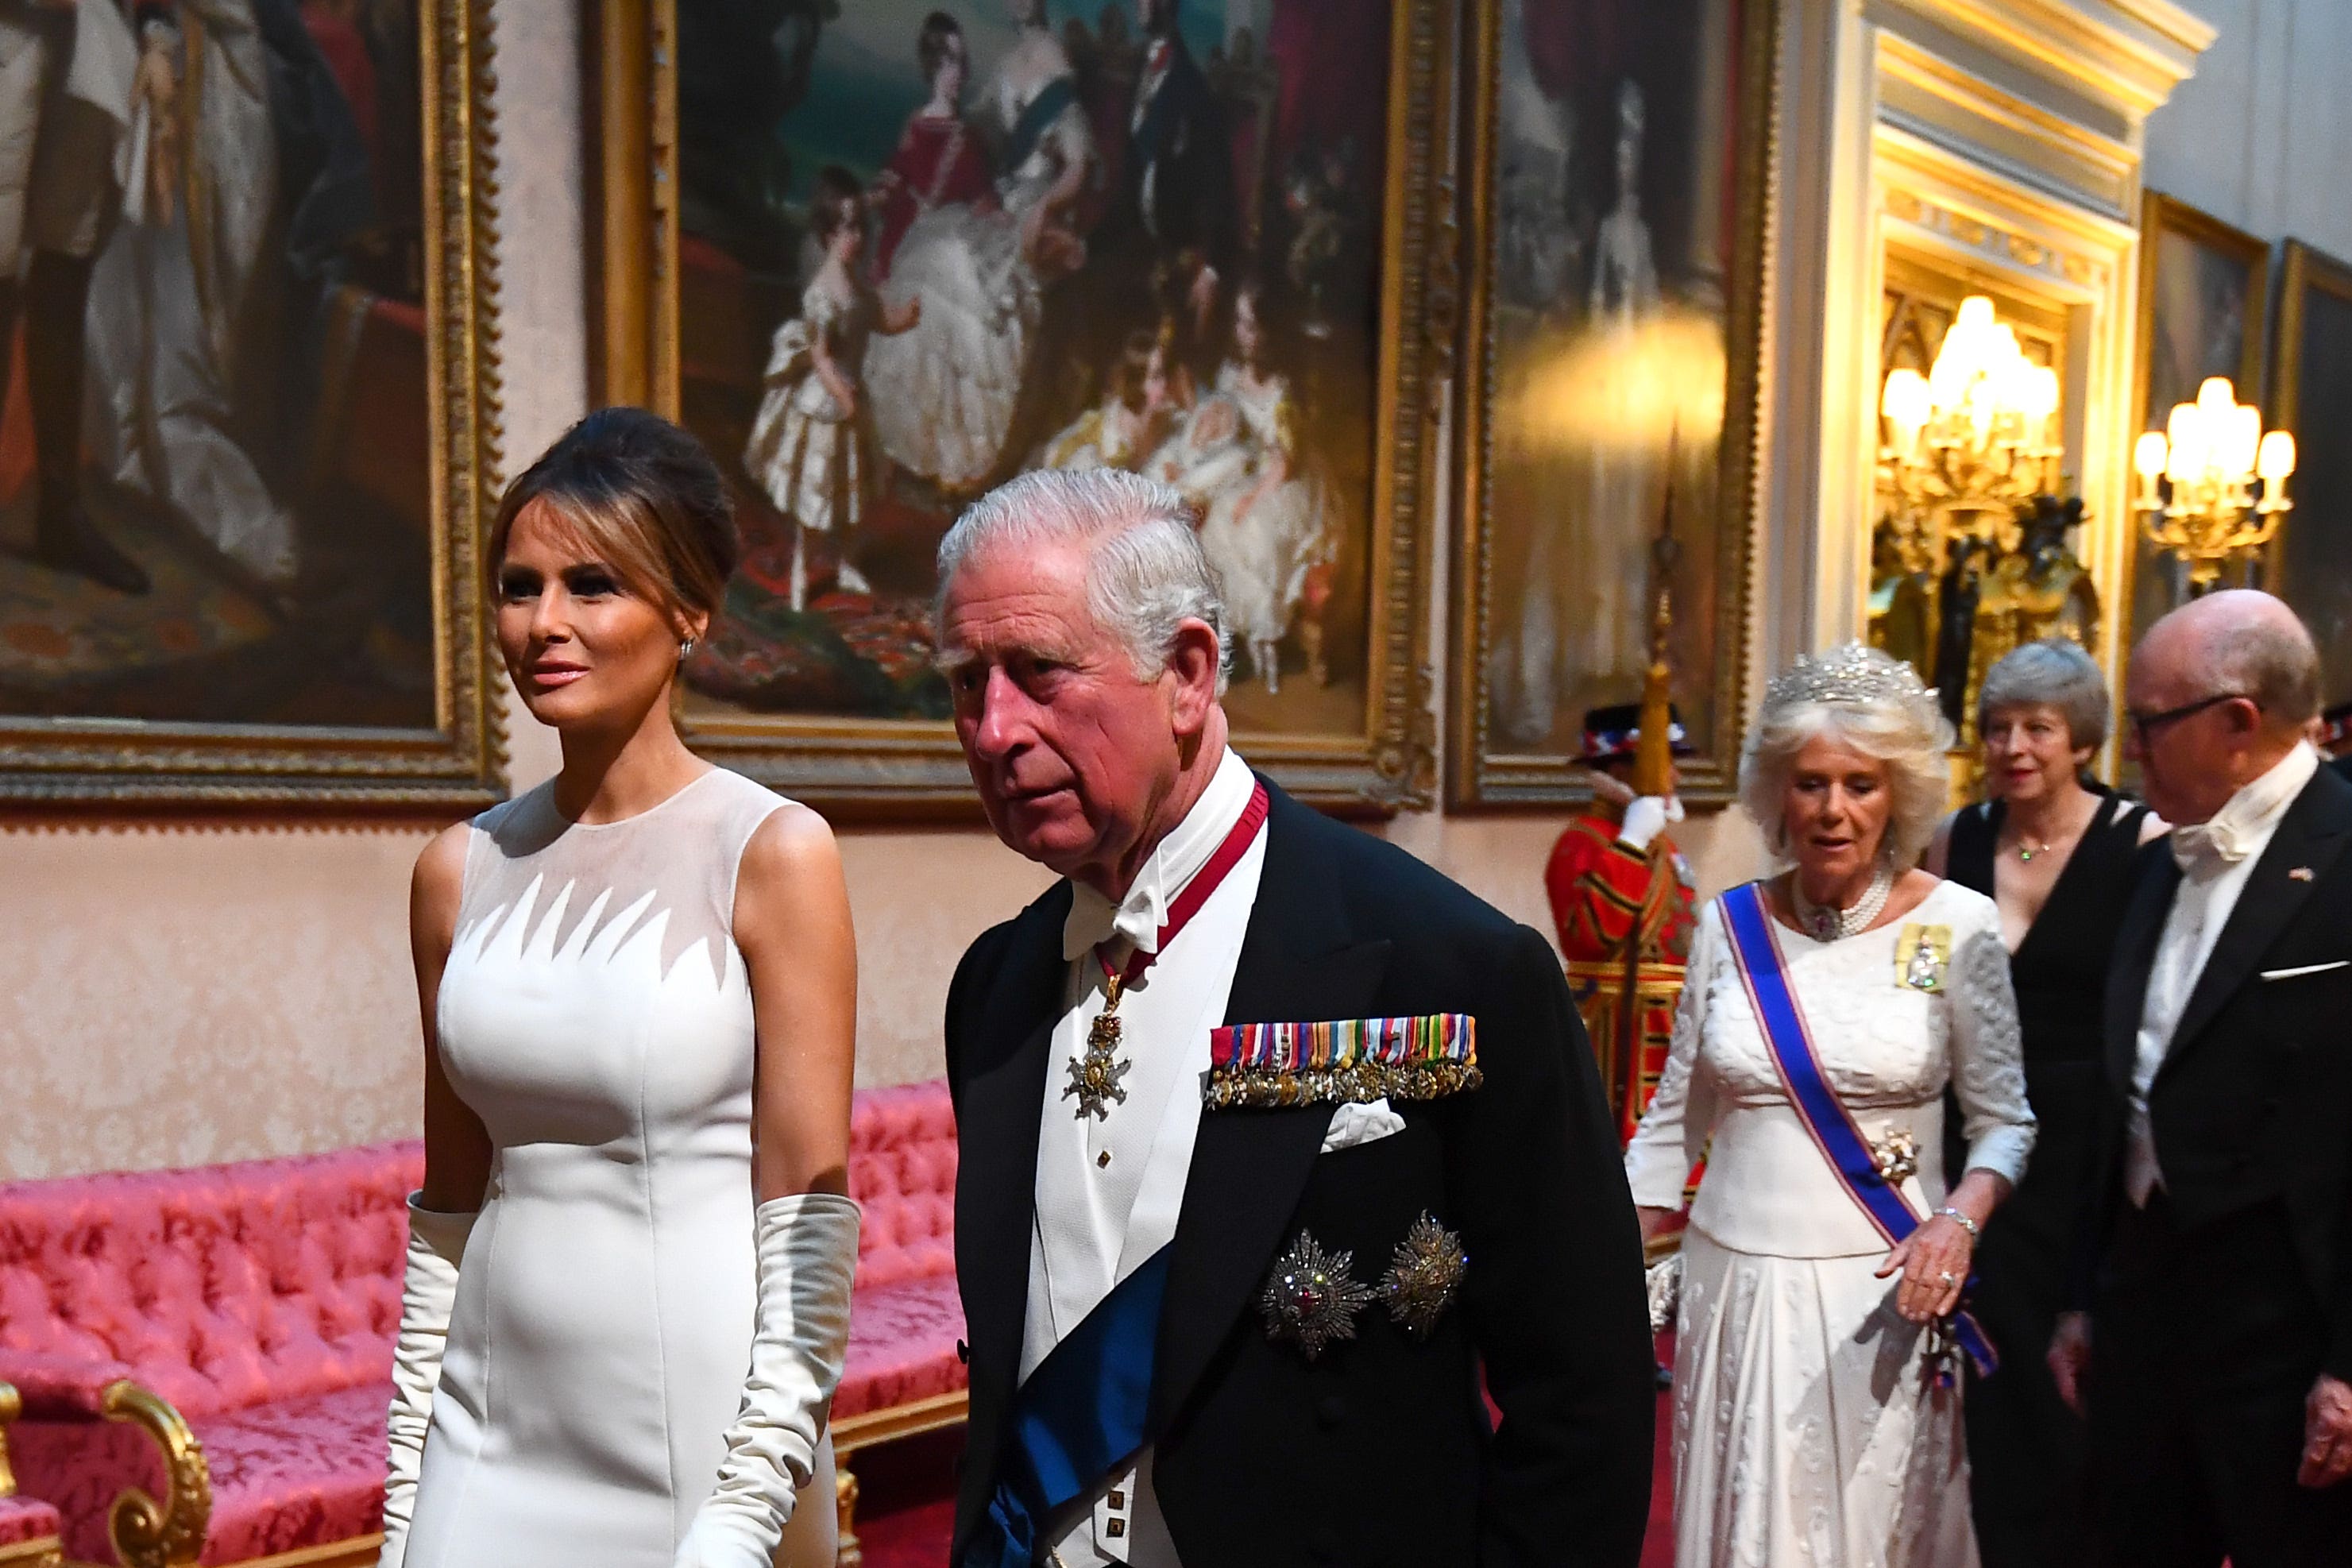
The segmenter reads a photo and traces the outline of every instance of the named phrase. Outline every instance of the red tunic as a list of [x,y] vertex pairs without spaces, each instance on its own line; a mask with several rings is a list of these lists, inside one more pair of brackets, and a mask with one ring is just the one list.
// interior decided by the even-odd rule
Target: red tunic
[[877,181],[880,223],[875,256],[876,277],[887,278],[898,247],[917,217],[936,205],[951,203],[977,204],[995,198],[988,157],[979,136],[961,120],[919,112],[908,119],[897,147]]
[[[1618,823],[1611,817],[1590,814],[1573,820],[1557,841],[1544,876],[1570,985],[1595,1049],[1622,1141],[1629,1139],[1657,1085],[1668,1051],[1696,919],[1690,877],[1683,858],[1663,834],[1646,853],[1617,840]],[[1639,1003],[1633,1017],[1623,1009],[1630,982]]]

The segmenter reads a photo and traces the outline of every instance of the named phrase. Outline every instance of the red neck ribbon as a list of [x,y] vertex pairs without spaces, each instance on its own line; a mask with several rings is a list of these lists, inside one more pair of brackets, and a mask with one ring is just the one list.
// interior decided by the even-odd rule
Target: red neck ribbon
[[1115,968],[1100,944],[1094,950],[1106,975],[1122,990],[1134,984],[1207,901],[1255,841],[1266,818],[1270,801],[1264,783],[1256,782],[1246,807],[1211,858],[1170,904],[1167,922],[1159,929],[1157,952],[1135,948],[1123,971]]

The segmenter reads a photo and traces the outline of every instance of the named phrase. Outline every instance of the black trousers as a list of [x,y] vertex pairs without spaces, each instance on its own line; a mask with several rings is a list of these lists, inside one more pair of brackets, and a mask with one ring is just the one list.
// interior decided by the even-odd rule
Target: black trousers
[[2095,1307],[2089,1408],[2090,1471],[2098,1563],[2119,1568],[2342,1568],[2352,1563],[2352,1483],[2313,1491],[2294,1482],[2304,1440],[2305,1400],[2322,1366],[2327,1329],[2316,1297],[2295,1258],[2284,1205],[2269,1202],[2193,1230],[2182,1226],[2160,1193],[2145,1211],[2126,1208],[2106,1261]]

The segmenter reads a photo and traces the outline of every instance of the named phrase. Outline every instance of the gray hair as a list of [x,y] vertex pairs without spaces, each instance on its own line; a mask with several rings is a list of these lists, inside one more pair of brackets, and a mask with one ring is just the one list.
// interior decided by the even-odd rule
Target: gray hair
[[1218,692],[1225,690],[1232,662],[1226,610],[1220,583],[1197,538],[1195,509],[1174,489],[1122,469],[1028,471],[990,492],[966,510],[939,545],[933,617],[934,639],[945,646],[945,600],[957,573],[975,553],[994,546],[1022,549],[1075,542],[1093,542],[1087,579],[1089,607],[1096,622],[1124,642],[1139,676],[1150,679],[1168,666],[1184,620],[1202,620],[1214,631],[1219,649]]
[[1906,668],[1901,684],[1880,675],[1874,667],[1894,662],[1869,649],[1872,678],[1859,692],[1851,683],[1836,696],[1804,690],[1803,679],[1776,681],[1743,748],[1738,777],[1738,798],[1777,858],[1790,859],[1785,805],[1796,756],[1814,737],[1825,735],[1886,766],[1892,806],[1880,852],[1886,862],[1899,868],[1914,864],[1927,847],[1945,809],[1950,779],[1947,754],[1954,743],[1953,732],[1933,698]]
[[2106,740],[2111,707],[2109,689],[2095,659],[2075,642],[2053,637],[2018,647],[1991,666],[1982,679],[1978,706],[1978,728],[1982,734],[1995,709],[2042,705],[2055,710],[2066,722],[2070,749],[2098,749]]

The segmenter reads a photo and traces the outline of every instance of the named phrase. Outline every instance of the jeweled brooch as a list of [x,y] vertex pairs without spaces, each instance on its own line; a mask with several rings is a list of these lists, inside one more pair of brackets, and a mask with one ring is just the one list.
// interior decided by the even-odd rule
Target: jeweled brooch
[[1295,1342],[1310,1362],[1332,1342],[1356,1338],[1355,1317],[1376,1298],[1376,1292],[1354,1279],[1351,1251],[1326,1252],[1311,1234],[1302,1231],[1276,1261],[1258,1300],[1270,1339]]
[[1381,1281],[1381,1289],[1391,1319],[1416,1339],[1428,1334],[1459,1293],[1466,1270],[1467,1258],[1458,1236],[1439,1225],[1425,1210],[1393,1252],[1390,1268]]
[[1880,1179],[1889,1186],[1896,1185],[1919,1173],[1918,1148],[1916,1135],[1909,1129],[1896,1129],[1870,1145],[1874,1166]]

